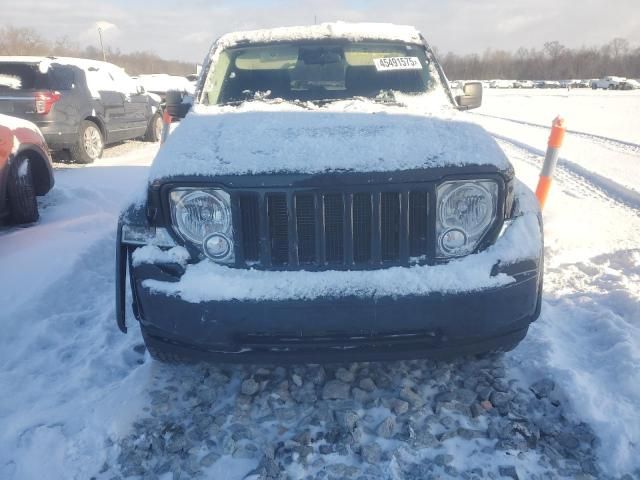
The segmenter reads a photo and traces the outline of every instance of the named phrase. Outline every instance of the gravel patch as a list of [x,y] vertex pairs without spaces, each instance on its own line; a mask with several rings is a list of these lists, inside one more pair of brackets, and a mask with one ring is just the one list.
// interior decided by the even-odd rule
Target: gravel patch
[[134,422],[128,435],[107,447],[111,454],[98,478],[176,478],[210,478],[207,472],[230,461],[245,472],[237,478],[274,479],[298,478],[303,471],[307,479],[376,478],[548,479],[562,477],[585,479],[610,478],[599,469],[594,451],[598,441],[591,429],[568,414],[557,386],[551,380],[543,378],[528,386],[508,377],[501,354],[450,362],[419,361],[321,366],[315,365],[266,368],[243,366],[156,366],[156,389],[149,391],[145,417]]

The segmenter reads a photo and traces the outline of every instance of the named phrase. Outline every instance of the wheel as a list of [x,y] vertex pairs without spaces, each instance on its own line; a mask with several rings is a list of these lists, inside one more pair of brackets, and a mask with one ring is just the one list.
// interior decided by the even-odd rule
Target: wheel
[[97,125],[90,121],[85,120],[81,122],[79,130],[77,142],[71,149],[71,157],[75,162],[85,164],[91,163],[102,156],[104,148],[104,141],[102,133]]
[[9,172],[9,176],[7,190],[11,219],[14,223],[21,224],[32,223],[36,221],[39,217],[37,202],[30,159],[24,156],[18,156],[12,163]]
[[157,142],[161,139],[164,126],[163,119],[159,112],[153,115],[148,125],[147,130],[145,134],[144,140],[150,142]]

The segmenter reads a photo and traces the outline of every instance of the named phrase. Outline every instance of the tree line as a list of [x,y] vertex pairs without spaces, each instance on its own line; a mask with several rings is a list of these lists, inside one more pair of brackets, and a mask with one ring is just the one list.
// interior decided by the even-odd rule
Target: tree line
[[[98,60],[103,60],[102,50],[93,46],[82,47],[67,37],[59,38],[52,42],[45,39],[33,29],[7,26],[0,29],[0,55],[62,56],[77,57]],[[105,52],[106,60],[123,68],[131,75],[158,73],[166,73],[176,75],[192,74],[196,72],[196,63],[163,59],[154,52],[144,51],[139,51],[128,53],[123,53],[118,49],[106,47]]]
[[[451,52],[438,56],[449,79],[470,79],[483,80],[494,79],[551,80],[600,78],[607,75],[615,75],[630,78],[640,78],[640,47],[633,47],[626,39],[616,38],[605,45],[598,47],[569,48],[556,41],[546,42],[541,49],[522,47],[514,51],[488,49],[484,53],[460,55]],[[102,51],[94,46],[82,47],[65,36],[52,42],[45,39],[32,28],[0,27],[0,55],[69,56],[102,60]],[[195,73],[195,63],[163,59],[154,52],[142,51],[127,53],[107,47],[105,51],[107,61],[119,65],[132,75],[151,73],[165,73],[179,75]]]
[[489,49],[482,54],[459,55],[451,52],[439,57],[449,80],[464,79],[487,80],[491,79],[538,80],[592,79],[612,75],[630,78],[640,78],[640,47],[632,47],[626,39],[616,38],[605,45],[597,47],[568,48],[557,41],[546,42],[541,49],[520,47],[515,52]]

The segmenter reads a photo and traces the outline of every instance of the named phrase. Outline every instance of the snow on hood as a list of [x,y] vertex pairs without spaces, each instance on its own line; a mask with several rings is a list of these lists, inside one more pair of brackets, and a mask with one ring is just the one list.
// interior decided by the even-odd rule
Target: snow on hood
[[396,25],[388,23],[362,23],[332,22],[317,25],[286,27],[248,31],[233,32],[222,36],[214,45],[218,48],[229,48],[241,43],[265,43],[304,40],[317,40],[331,38],[356,41],[363,40],[375,40],[398,41],[409,43],[422,43],[422,38],[419,32],[414,26]]
[[[36,133],[39,137],[43,137],[38,127],[33,123],[29,121],[19,118],[7,115],[0,114],[0,125],[9,128],[13,133],[17,129],[23,128],[24,129],[28,129]],[[18,137],[14,135],[13,138],[12,153],[15,154],[20,146],[20,141]]]
[[182,175],[211,176],[286,172],[311,174],[335,171],[376,172],[467,165],[491,165],[503,170],[509,167],[508,160],[498,145],[481,126],[463,121],[453,112],[440,115],[417,114],[406,108],[381,106],[369,101],[352,100],[308,109],[290,103],[270,104],[259,102],[249,102],[240,107],[213,107],[197,106],[178,126],[161,149],[150,170],[150,181]]

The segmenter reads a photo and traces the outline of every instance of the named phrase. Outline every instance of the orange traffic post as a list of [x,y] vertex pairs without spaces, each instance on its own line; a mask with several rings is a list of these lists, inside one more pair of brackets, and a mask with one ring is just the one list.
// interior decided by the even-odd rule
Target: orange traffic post
[[548,146],[538,184],[536,191],[536,196],[540,204],[543,209],[550,190],[553,176],[558,161],[559,151],[563,142],[566,130],[565,129],[564,119],[559,116],[553,120],[551,132],[548,142]]
[[170,126],[172,121],[172,117],[171,116],[166,109],[165,109],[162,116],[163,120],[163,127],[161,137],[161,143],[165,142],[167,137],[168,137]]

